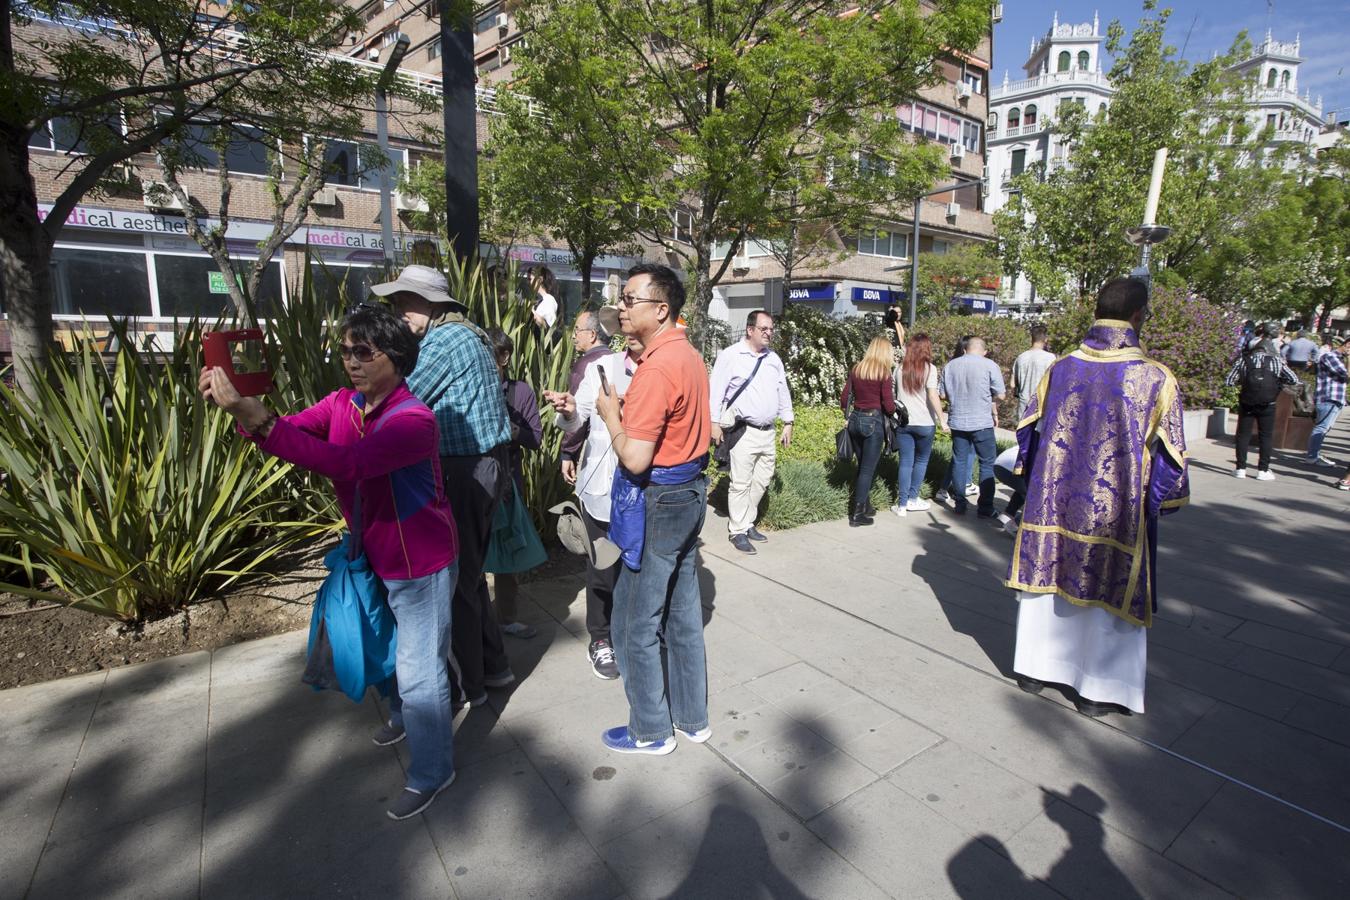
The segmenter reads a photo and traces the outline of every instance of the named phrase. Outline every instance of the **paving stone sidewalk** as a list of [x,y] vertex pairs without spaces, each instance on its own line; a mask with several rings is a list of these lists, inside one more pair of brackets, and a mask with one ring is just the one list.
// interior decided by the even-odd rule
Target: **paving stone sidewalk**
[[[526,585],[527,616],[541,631],[533,641],[508,640],[519,684],[457,720],[457,781],[423,817],[396,824],[383,811],[401,786],[407,750],[370,744],[382,710],[298,685],[304,632],[0,693],[0,897],[186,897],[731,898],[1006,897],[1342,897],[1350,895],[1350,599],[1345,579],[1350,494],[1330,489],[1335,476],[1277,457],[1275,482],[1231,479],[1231,447],[1207,441],[1194,448],[1194,504],[1161,526],[1160,621],[1151,632],[1147,716],[1086,720],[1059,694],[1023,695],[1009,680],[1016,606],[999,583],[1012,541],[987,523],[939,509],[854,530],[837,521],[775,534],[756,557],[741,556],[725,540],[725,520],[709,516],[702,559],[714,739],[661,758],[620,757],[601,748],[599,731],[627,719],[620,684],[594,679],[587,664],[581,578]],[[1350,457],[1350,422],[1327,443],[1333,458]]]

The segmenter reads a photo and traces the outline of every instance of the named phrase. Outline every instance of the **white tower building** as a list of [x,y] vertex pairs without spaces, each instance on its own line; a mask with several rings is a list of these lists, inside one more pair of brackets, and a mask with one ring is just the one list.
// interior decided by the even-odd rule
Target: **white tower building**
[[[1255,47],[1252,55],[1235,66],[1234,71],[1242,74],[1252,83],[1251,94],[1253,108],[1249,114],[1252,125],[1258,129],[1268,127],[1273,130],[1275,143],[1300,143],[1313,152],[1325,123],[1321,96],[1313,98],[1309,91],[1298,93],[1298,68],[1304,60],[1300,55],[1301,38],[1297,35],[1293,43],[1274,41],[1268,29],[1264,41]],[[1288,164],[1295,167],[1299,161],[1291,159]]]
[[[1058,111],[1066,104],[1083,105],[1092,116],[1109,103],[1114,90],[1103,72],[1103,36],[1096,13],[1092,21],[1078,24],[1060,23],[1056,14],[1049,32],[1032,42],[1029,56],[1024,66],[1025,78],[1011,82],[1006,72],[1002,84],[991,91],[987,137],[989,186],[985,210],[993,214],[1008,201],[1008,181],[1026,169],[1041,164],[1046,172],[1063,162],[1069,150],[1049,129]],[[1039,311],[1033,288],[1024,276],[1006,280],[1002,307],[1012,314]]]

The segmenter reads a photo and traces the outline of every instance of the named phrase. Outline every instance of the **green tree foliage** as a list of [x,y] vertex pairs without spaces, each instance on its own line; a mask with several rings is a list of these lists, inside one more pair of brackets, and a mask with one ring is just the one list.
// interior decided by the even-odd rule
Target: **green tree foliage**
[[918,255],[919,269],[919,300],[917,311],[918,317],[941,316],[951,311],[956,298],[969,295],[973,291],[983,290],[989,281],[996,285],[999,263],[993,254],[994,244],[966,242],[957,244],[944,253],[922,253]]
[[[8,317],[21,387],[32,388],[32,373],[45,370],[51,337],[50,250],[68,214],[86,195],[127,188],[122,167],[140,155],[166,148],[169,163],[190,164],[190,157],[174,149],[192,122],[212,118],[227,130],[245,124],[262,132],[266,139],[299,145],[301,133],[340,135],[359,130],[361,107],[370,100],[373,78],[336,55],[346,35],[361,25],[353,9],[339,0],[272,0],[225,4],[204,0],[34,0],[22,4],[0,0],[0,207],[0,249]],[[49,215],[39,218],[28,145],[33,133],[49,130],[66,135],[72,150]]]
[[[928,168],[915,164],[914,145],[901,138],[893,113],[895,104],[938,77],[933,61],[941,52],[972,49],[989,27],[990,1],[950,0],[858,3],[854,0],[725,0],[716,3],[622,0],[520,0],[516,14],[531,34],[523,60],[532,77],[522,86],[530,93],[548,91],[553,100],[546,110],[572,122],[587,118],[604,137],[592,151],[614,180],[608,199],[635,205],[643,236],[658,241],[684,262],[692,290],[691,316],[700,317],[746,235],[771,236],[790,188],[820,183],[820,172],[846,173],[863,153],[896,163],[896,178],[907,179]],[[729,241],[731,250],[714,267],[712,252],[716,241]],[[920,179],[903,192],[911,196],[932,180]],[[579,113],[561,113],[559,104],[576,104]],[[679,235],[671,218],[679,210]]]
[[[958,340],[965,335],[984,337],[988,350],[988,356],[1001,368],[1006,384],[1010,376],[1013,363],[1019,354],[1030,348],[1030,333],[1025,324],[1009,318],[982,316],[945,314],[917,320],[910,335],[927,334],[933,343],[933,362],[940,368],[953,357]],[[999,409],[999,423],[1005,427],[1012,427],[1016,417],[1016,399],[1009,391]]]
[[1083,109],[1070,103],[1055,112],[1054,133],[1072,146],[1066,165],[1045,173],[1035,166],[1014,180],[1015,194],[994,217],[1007,274],[1024,273],[1043,296],[1062,299],[1072,294],[1090,298],[1110,278],[1128,271],[1137,263],[1137,250],[1124,241],[1125,228],[1141,224],[1154,151],[1165,146],[1170,152],[1157,220],[1173,229],[1171,239],[1158,246],[1153,260],[1180,281],[1213,289],[1223,286],[1229,272],[1221,262],[1225,244],[1235,235],[1259,231],[1266,213],[1279,205],[1284,183],[1283,152],[1269,144],[1269,130],[1255,130],[1248,122],[1247,83],[1229,69],[1250,51],[1250,43],[1240,34],[1229,53],[1190,67],[1163,38],[1170,10],[1156,11],[1156,0],[1144,0],[1144,14],[1128,41],[1120,22],[1110,24],[1106,47],[1115,60],[1109,76],[1117,91],[1106,113],[1090,118]]

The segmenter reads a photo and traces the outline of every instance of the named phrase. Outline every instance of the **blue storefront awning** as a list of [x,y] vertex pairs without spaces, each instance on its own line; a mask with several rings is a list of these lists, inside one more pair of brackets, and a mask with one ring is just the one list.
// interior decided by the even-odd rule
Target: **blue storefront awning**
[[997,311],[997,301],[991,298],[967,297],[957,297],[956,302],[961,305],[970,308],[973,313],[992,315]]
[[788,291],[786,299],[790,301],[835,301],[835,284],[818,284],[816,285],[805,285],[795,286]]
[[856,303],[898,304],[906,300],[907,292],[903,291],[877,288],[855,287],[851,289],[851,299]]

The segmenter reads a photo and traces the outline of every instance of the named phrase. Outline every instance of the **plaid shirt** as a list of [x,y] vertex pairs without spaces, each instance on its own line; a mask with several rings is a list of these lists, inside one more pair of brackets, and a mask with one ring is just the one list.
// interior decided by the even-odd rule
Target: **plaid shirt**
[[439,453],[443,456],[479,456],[510,440],[510,425],[496,366],[491,354],[477,330],[467,324],[447,323],[432,328],[421,342],[416,367],[405,379],[411,392],[434,411],[440,430]]
[[1338,352],[1328,348],[1324,348],[1318,358],[1316,369],[1316,384],[1314,397],[1315,403],[1328,403],[1346,405],[1347,370]]

